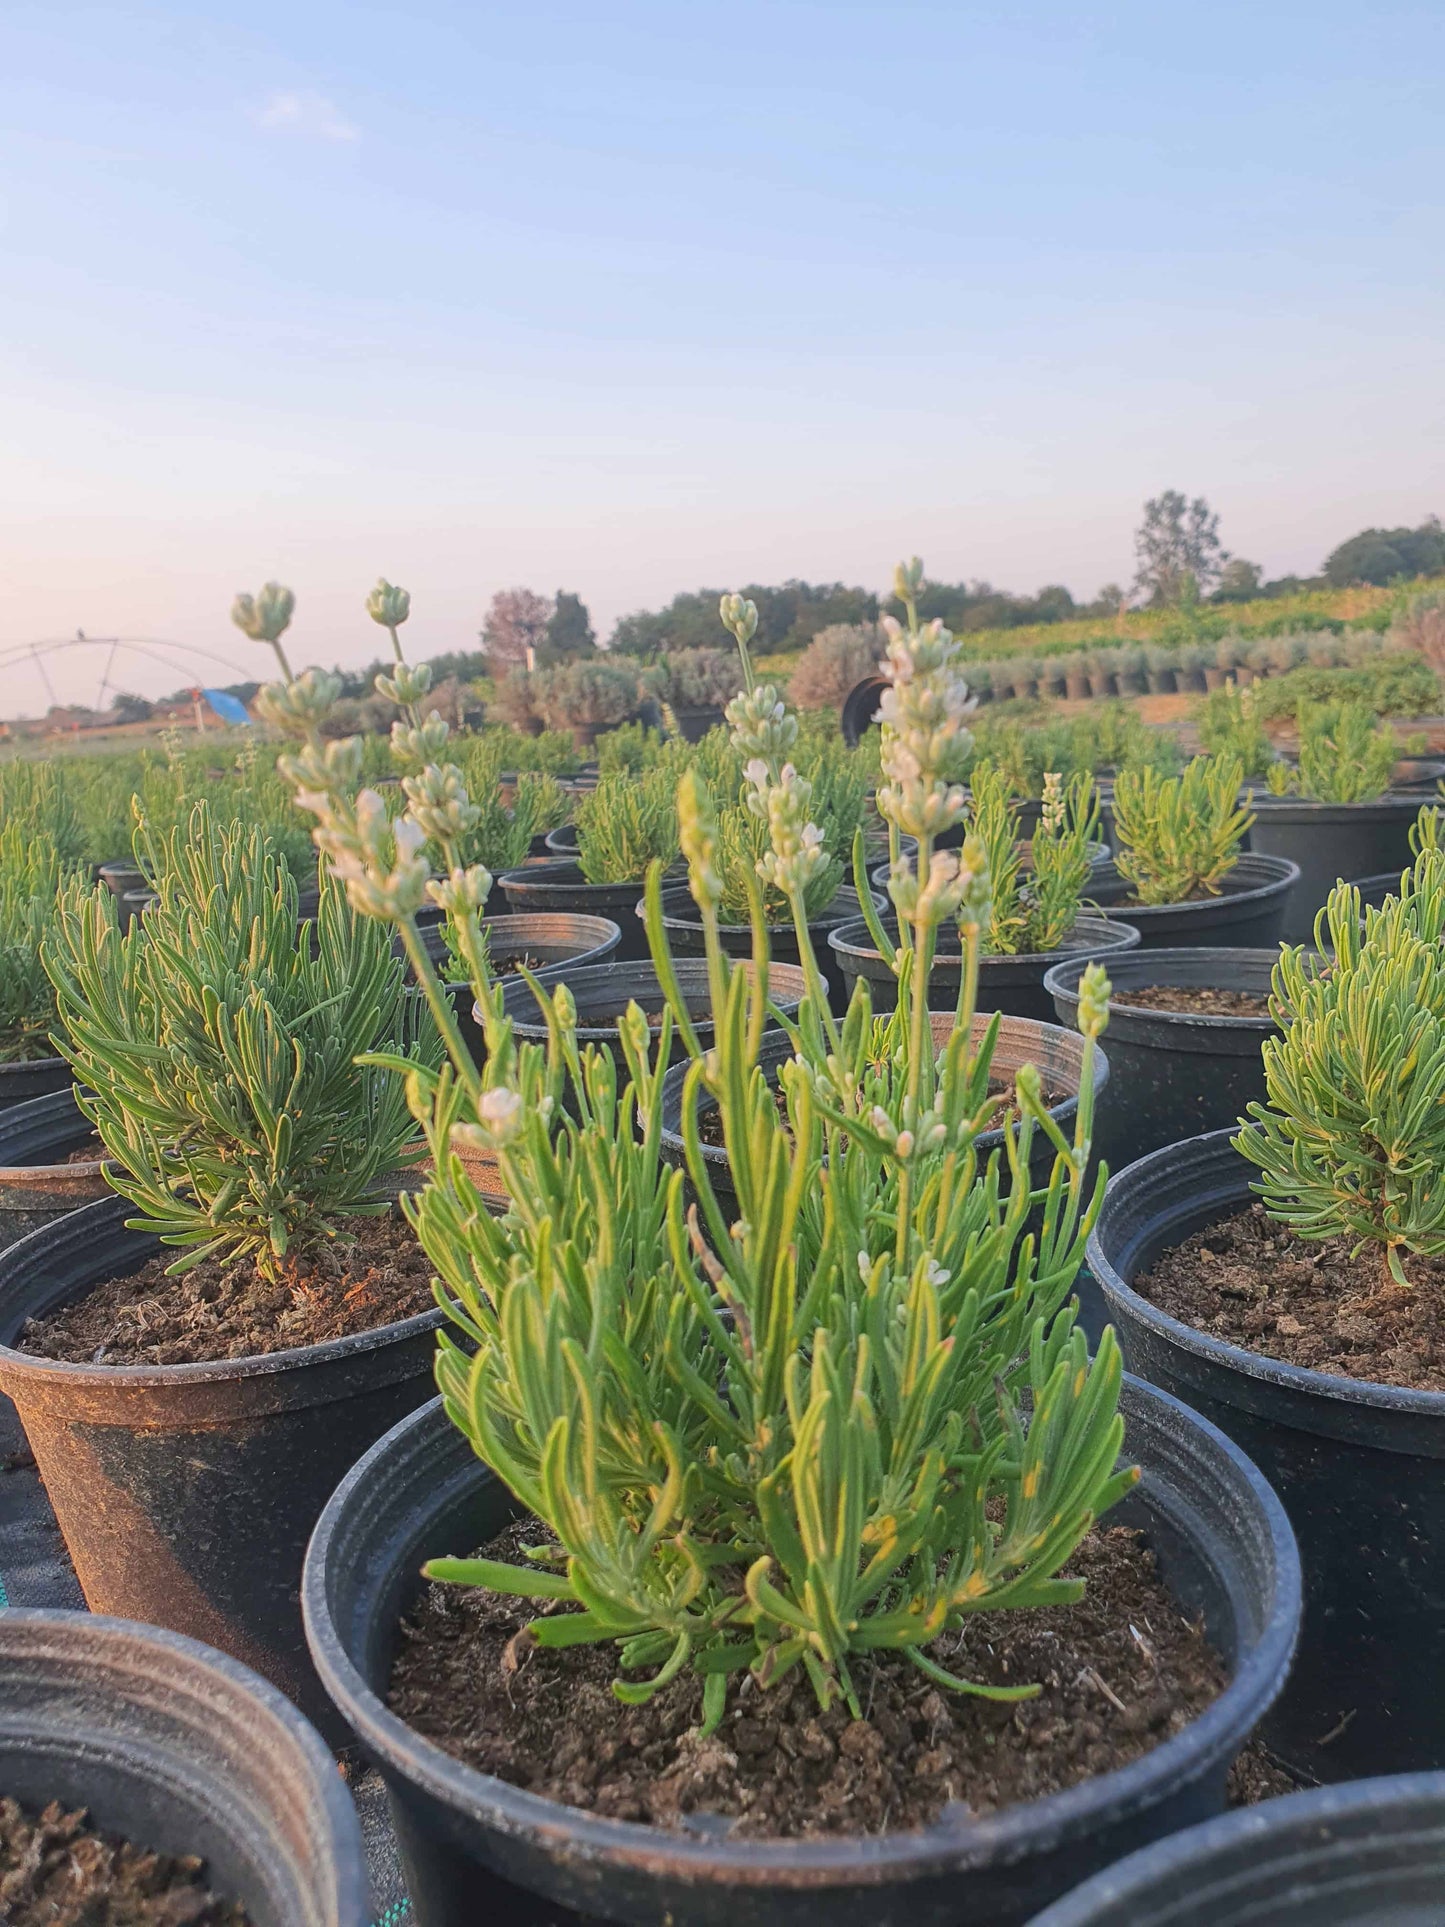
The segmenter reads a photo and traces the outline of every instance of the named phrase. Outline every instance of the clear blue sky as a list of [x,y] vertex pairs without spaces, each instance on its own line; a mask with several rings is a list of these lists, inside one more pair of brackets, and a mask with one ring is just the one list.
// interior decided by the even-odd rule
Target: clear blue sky
[[[0,645],[73,630],[172,636],[255,661],[225,616],[233,592],[277,575],[296,587],[301,658],[364,661],[375,646],[359,602],[378,572],[413,589],[417,649],[467,646],[497,586],[579,589],[600,624],[688,587],[795,576],[883,582],[896,554],[919,549],[934,574],[1027,589],[1060,579],[1082,596],[1128,574],[1139,503],[1164,486],[1208,495],[1228,546],[1277,572],[1312,569],[1343,534],[1445,510],[1441,374],[1444,10],[1437,4],[1005,5],[612,0],[612,4],[108,4],[9,0],[0,19],[0,405],[4,418]],[[39,682],[7,673],[0,709],[42,707]],[[96,670],[71,661],[70,693],[92,695]],[[153,691],[176,679],[139,668],[128,680]]]

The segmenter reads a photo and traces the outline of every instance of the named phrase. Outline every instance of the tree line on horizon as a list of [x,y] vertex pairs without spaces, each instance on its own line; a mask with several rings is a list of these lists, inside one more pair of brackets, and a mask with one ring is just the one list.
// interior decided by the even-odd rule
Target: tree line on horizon
[[[1194,600],[1217,605],[1362,584],[1378,586],[1445,572],[1445,528],[1433,514],[1415,528],[1365,529],[1335,546],[1315,577],[1288,575],[1266,582],[1258,565],[1223,549],[1217,515],[1204,499],[1169,490],[1147,501],[1135,536],[1136,574],[1130,587],[1107,583],[1092,601],[1078,602],[1064,585],[1048,584],[1032,596],[1003,591],[984,581],[925,583],[918,601],[920,617],[941,619],[955,634],[1116,615],[1129,607],[1163,609]],[[431,659],[434,678],[463,682],[529,665],[546,668],[604,651],[649,660],[685,649],[719,646],[718,588],[681,592],[662,610],[636,612],[619,618],[605,644],[600,643],[581,595],[560,589],[550,598],[524,586],[496,591],[479,634],[479,649],[449,652]],[[811,584],[795,578],[780,585],[748,584],[741,590],[759,609],[755,651],[764,654],[802,650],[824,628],[876,622],[881,614],[901,614],[893,597],[841,583]],[[363,696],[383,661],[363,670],[339,669],[345,696]],[[124,719],[144,720],[154,705],[121,691],[111,706]],[[228,691],[249,702],[260,685],[254,682],[228,686]]]

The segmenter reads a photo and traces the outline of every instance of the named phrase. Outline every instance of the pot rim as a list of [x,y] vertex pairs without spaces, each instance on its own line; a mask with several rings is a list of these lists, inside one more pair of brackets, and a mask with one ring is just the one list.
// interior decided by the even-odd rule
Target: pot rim
[[[685,901],[691,911],[697,910],[686,883],[663,887],[661,894],[662,923],[665,928],[673,924],[702,929],[701,913],[678,916],[675,908]],[[826,929],[831,942],[833,930],[852,920],[864,921],[856,910],[847,918],[830,914],[841,897],[848,896],[858,901],[855,885],[844,877],[833,900],[809,921],[809,930]],[[720,924],[718,928],[720,937],[746,937],[752,932],[749,924]],[[882,913],[888,901],[880,891],[870,888],[875,908]],[[790,921],[768,926],[769,933],[781,932],[792,933],[796,926]],[[646,897],[638,901],[635,913],[645,920]]]
[[[1273,1017],[1198,1013],[1129,1005],[1110,997],[1110,1024],[1123,1013],[1181,1028],[1201,1028],[1229,1033],[1269,1035],[1280,1029]],[[1271,968],[1279,953],[1277,949],[1199,945],[1139,951],[1119,960],[1127,970],[1135,964],[1150,971],[1182,959],[1219,959],[1225,968],[1246,959],[1271,959]],[[1043,987],[1053,998],[1077,1006],[1078,983],[1065,981],[1071,973],[1087,968],[1087,959],[1071,958],[1054,965],[1045,974]]]
[[[673,965],[685,1001],[693,994],[705,1015],[690,1012],[695,1029],[711,1032],[709,983],[706,958],[688,957],[675,959]],[[650,958],[619,962],[606,961],[572,970],[567,964],[552,967],[569,973],[564,977],[540,980],[543,990],[553,991],[564,981],[574,991],[584,977],[616,970],[650,973],[660,992],[662,987]],[[531,1012],[525,1016],[505,1010],[508,993],[520,1002],[524,992],[531,994],[525,979],[517,975],[515,989],[509,984],[503,991],[504,1014],[510,1016],[516,1036],[526,1041],[544,1040],[549,1030],[534,999]],[[781,985],[786,1001],[782,1008],[797,1008],[806,994],[806,976],[801,966],[770,959],[768,967],[770,995],[775,972],[782,972],[794,980],[790,986]],[[579,1043],[600,1042],[619,1037],[619,1026],[578,1023],[575,1033]],[[751,958],[733,959],[734,968],[751,971]],[[473,1005],[473,1017],[480,1021],[479,1005]]]
[[[1084,942],[1063,951],[983,954],[979,958],[980,975],[990,967],[1034,966],[1048,959],[1093,961],[1098,951],[1116,952],[1133,950],[1139,945],[1139,931],[1122,917],[1115,918],[1084,911],[1076,920],[1069,935],[1086,928],[1089,933]],[[839,956],[866,957],[882,960],[882,954],[873,945],[866,919],[858,917],[829,929],[828,941]],[[963,965],[962,951],[955,953],[934,952],[934,965]],[[855,929],[868,939],[867,944],[856,941]]]
[[[1225,887],[1216,895],[1175,903],[1151,905],[1121,903],[1117,913],[1107,905],[1097,905],[1099,914],[1107,920],[1156,919],[1174,915],[1197,915],[1208,911],[1260,902],[1293,887],[1301,877],[1301,866],[1291,858],[1255,851],[1242,851],[1224,879]],[[1118,870],[1116,856],[1095,870],[1090,880],[1091,887],[1098,888],[1117,881],[1128,888],[1128,881]],[[1268,872],[1264,880],[1235,891],[1227,887],[1230,879],[1247,868],[1248,872],[1258,875],[1261,868]]]
[[[371,1917],[363,1840],[357,1811],[329,1748],[309,1721],[280,1689],[238,1659],[190,1636],[163,1627],[81,1609],[12,1606],[0,1613],[0,1659],[58,1660],[119,1706],[145,1689],[164,1690],[170,1700],[190,1702],[195,1728],[204,1734],[218,1698],[213,1678],[223,1681],[232,1703],[220,1705],[225,1723],[235,1729],[247,1698],[256,1700],[294,1754],[291,1776],[306,1775],[311,1801],[304,1814],[307,1830],[323,1837],[314,1842],[324,1857],[324,1870],[334,1884],[334,1910],[324,1909],[335,1927],[359,1927]],[[142,1779],[158,1744],[156,1736],[138,1723],[132,1732],[77,1733],[75,1720],[66,1719],[51,1738],[83,1758],[90,1741],[98,1768],[119,1757],[125,1770]],[[178,1760],[177,1744],[162,1733],[158,1746],[163,1753]],[[179,1707],[168,1716],[180,1727]],[[286,1815],[278,1805],[275,1818],[282,1824]],[[274,1749],[276,1733],[266,1737]]]
[[[1293,1861],[1308,1841],[1326,1839],[1337,1853],[1350,1843],[1336,1832],[1341,1821],[1387,1813],[1402,1805],[1434,1803],[1445,1813],[1445,1771],[1427,1770],[1315,1786],[1222,1814],[1142,1847],[1085,1881],[1038,1914],[1029,1927],[1096,1927],[1137,1917],[1133,1909],[1141,1903],[1161,1903],[1155,1884],[1164,1876],[1185,1891],[1196,1888],[1191,1872],[1207,1878],[1216,1857],[1258,1841],[1264,1848],[1273,1844]],[[1221,1864],[1216,1871],[1234,1886],[1249,1879],[1249,1868]],[[1261,1854],[1255,1863],[1261,1874],[1282,1869],[1282,1858]],[[1390,1836],[1370,1829],[1370,1844],[1388,1844]],[[1247,1884],[1242,1897],[1250,1900]],[[1263,1890],[1253,1899],[1264,1901]]]
[[[682,1094],[689,1065],[685,1060],[670,1066],[663,1074],[661,1142],[675,1152],[681,1152],[685,1143],[680,1124]],[[1078,1032],[1045,1020],[984,1011],[974,1013],[974,1035],[981,1036],[998,1016],[1000,1040],[1014,1034],[1015,1026],[1027,1026],[1062,1037],[1082,1052],[1083,1040]],[[1045,1108],[1065,1133],[1074,1124],[1081,1092],[1076,1088]],[[1110,1080],[1111,1070],[1107,1052],[1098,1044],[1094,1052],[1093,1095],[1096,1106]],[[980,1133],[974,1147],[986,1156],[1004,1145],[1005,1126],[1001,1123]],[[776,1068],[780,1071],[790,1045],[787,1033],[776,1028],[764,1034],[764,1050],[771,1043],[778,1056]],[[721,1171],[730,1168],[725,1147],[703,1143],[699,1146],[705,1162]],[[931,1020],[944,1019],[952,1024],[955,1012],[947,1010],[929,1011]],[[699,1113],[718,1108],[700,1092],[697,1107]],[[667,1121],[672,1110],[678,1110],[679,1125]],[[766,1074],[774,1068],[771,1062],[763,1067]]]
[[[1201,1433],[1229,1463],[1268,1537],[1275,1584],[1271,1609],[1254,1646],[1238,1664],[1219,1697],[1179,1732],[1125,1765],[1060,1791],[980,1817],[925,1828],[829,1840],[711,1841],[635,1822],[602,1818],[534,1794],[456,1760],[405,1724],[365,1682],[331,1618],[327,1597],[327,1557],[342,1514],[390,1447],[441,1415],[440,1397],[400,1421],[349,1472],[323,1511],[308,1546],[302,1577],[303,1615],[313,1662],[327,1691],[371,1756],[453,1810],[506,1830],[568,1836],[595,1862],[637,1866],[661,1854],[686,1877],[723,1879],[734,1885],[790,1887],[831,1875],[833,1884],[877,1884],[899,1873],[920,1877],[984,1860],[1003,1861],[1050,1846],[1103,1810],[1126,1816],[1148,1802],[1153,1805],[1236,1732],[1240,1746],[1283,1684],[1296,1639],[1302,1596],[1302,1578],[1295,1538],[1281,1501],[1252,1461],[1219,1429],[1169,1394],[1125,1372],[1123,1404],[1150,1407]],[[496,1477],[478,1460],[479,1477]]]
[[[1165,1313],[1127,1284],[1105,1252],[1103,1241],[1112,1202],[1127,1186],[1152,1191],[1154,1174],[1183,1147],[1195,1147],[1196,1160],[1213,1162],[1213,1153],[1229,1145],[1239,1130],[1228,1126],[1162,1147],[1131,1163],[1111,1178],[1100,1215],[1087,1243],[1085,1265],[1107,1296],[1121,1300],[1131,1315],[1177,1347],[1213,1365],[1259,1381],[1322,1399],[1445,1420],[1445,1392],[1394,1386],[1304,1367],[1219,1339]],[[1246,1204],[1253,1200],[1253,1188],[1245,1185],[1234,1202]],[[1242,1181],[1253,1167],[1239,1159]]]
[[[370,1330],[312,1344],[229,1360],[197,1361],[173,1365],[101,1365],[45,1358],[0,1342],[0,1384],[7,1386],[27,1378],[98,1388],[140,1389],[268,1377],[368,1352],[439,1327],[445,1315],[439,1307]],[[0,1300],[13,1275],[31,1258],[43,1256],[45,1247],[69,1233],[91,1243],[89,1235],[128,1231],[118,1213],[134,1208],[117,1195],[86,1204],[20,1239],[0,1253]],[[130,1233],[153,1244],[152,1257],[169,1249],[154,1234]]]
[[1251,805],[1256,814],[1267,814],[1282,818],[1294,814],[1304,821],[1338,813],[1347,819],[1370,813],[1383,817],[1413,815],[1436,799],[1428,792],[1407,791],[1393,786],[1381,796],[1352,803],[1338,803],[1300,797],[1279,797],[1256,793]]

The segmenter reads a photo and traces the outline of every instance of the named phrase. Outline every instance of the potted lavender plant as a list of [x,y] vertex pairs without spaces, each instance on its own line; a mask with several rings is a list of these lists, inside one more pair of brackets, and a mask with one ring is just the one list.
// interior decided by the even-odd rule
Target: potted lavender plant
[[[422,1927],[526,1905],[515,1889],[612,1920],[869,1922],[905,1910],[922,1924],[956,1918],[960,1880],[981,1918],[1015,1923],[1114,1851],[1218,1803],[1226,1761],[1278,1686],[1293,1634],[1295,1569],[1278,1505],[1220,1436],[1121,1378],[1111,1336],[1090,1359],[1069,1298],[1097,1193],[1087,1180],[1093,1080],[1085,1074],[1071,1138],[1048,1115],[1036,1069],[1021,1068],[1002,1156],[1018,1172],[1041,1132],[1056,1152],[1036,1234],[1025,1234],[1035,1197],[979,1170],[975,1145],[993,1109],[967,974],[947,1049],[934,1050],[928,968],[940,922],[962,914],[968,954],[977,957],[989,891],[982,845],[939,851],[934,837],[962,811],[957,764],[967,750],[952,636],[912,615],[921,564],[900,575],[910,622],[893,627],[880,808],[920,849],[891,885],[918,967],[880,1034],[862,989],[842,1020],[831,1012],[809,933],[807,887],[827,857],[771,691],[751,690],[732,710],[770,836],[753,889],[753,971],[736,970],[721,940],[720,813],[696,770],[683,776],[678,817],[713,990],[709,1049],[672,985],[658,868],[648,878],[648,928],[669,1005],[656,1035],[638,1010],[621,1025],[626,1076],[609,1053],[578,1050],[566,987],[552,993],[547,1046],[516,1044],[473,934],[487,879],[462,869],[429,882],[409,832],[384,850],[368,842],[366,798],[315,795],[322,845],[419,954],[412,917],[427,893],[448,906],[471,957],[490,1048],[482,1076],[457,1047],[439,1073],[399,1064],[436,1172],[410,1210],[459,1330],[439,1348],[440,1405],[397,1428],[346,1480],[312,1541],[304,1597],[317,1666],[387,1778]],[[1066,1761],[1044,1673],[1072,1681],[1093,1661],[1022,1656],[1023,1609],[1066,1614],[1088,1573],[1143,1550],[1119,1519],[1157,1535],[1148,1661],[1118,1616],[1119,1652],[1154,1670],[1186,1630],[1169,1597],[1172,1546],[1203,1590],[1189,1597],[1236,1634],[1197,1702],[1177,1678],[1153,1749],[1135,1720],[1124,1752]],[[719,1108],[740,1211],[720,1211],[695,1140],[685,1147],[695,1209],[658,1145],[662,1080],[674,1033],[684,1040],[690,1085]],[[785,1126],[757,1059],[769,1013],[765,884],[787,900],[809,992],[791,1021]],[[995,1775],[1010,1731],[1033,1766],[988,1818],[947,1809],[961,1747],[984,1747]],[[499,1159],[513,1203],[500,1220],[481,1210],[458,1152],[475,1144]],[[1086,1059],[1106,1022],[1107,979],[1094,972],[1082,1016]],[[808,1760],[787,1796],[770,1775],[782,1758]],[[1092,1732],[1114,1731],[1107,1693],[1084,1711]],[[527,1729],[539,1696],[553,1711],[548,1740]]]

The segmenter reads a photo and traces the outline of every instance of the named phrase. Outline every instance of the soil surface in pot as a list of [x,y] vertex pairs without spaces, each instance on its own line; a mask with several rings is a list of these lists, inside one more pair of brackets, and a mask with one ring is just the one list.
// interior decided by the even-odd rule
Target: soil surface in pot
[[[523,1631],[539,1605],[479,1589],[432,1584],[404,1625],[388,1699],[393,1713],[454,1757],[549,1799],[612,1817],[686,1831],[700,1815],[721,1816],[736,1839],[910,1830],[934,1822],[951,1803],[980,1814],[1059,1790],[1126,1763],[1182,1729],[1218,1696],[1227,1672],[1197,1624],[1185,1619],[1163,1585],[1142,1535],[1128,1527],[1100,1525],[1064,1569],[1087,1580],[1086,1597],[1073,1606],[979,1614],[929,1649],[951,1671],[994,1684],[1042,1683],[1037,1698],[1009,1704],[940,1690],[900,1654],[860,1655],[852,1669],[864,1716],[856,1721],[841,1703],[823,1713],[801,1667],[765,1692],[748,1679],[731,1685],[723,1725],[706,1741],[690,1736],[702,1716],[697,1677],[682,1675],[641,1706],[622,1706],[611,1692],[618,1651],[612,1643],[546,1652]],[[537,1522],[524,1520],[490,1543],[486,1555],[518,1562],[520,1546],[539,1540]]]
[[374,1329],[434,1308],[430,1265],[409,1226],[399,1217],[351,1219],[339,1232],[336,1240],[305,1265],[283,1265],[281,1279],[267,1280],[250,1261],[227,1264],[206,1260],[177,1277],[165,1271],[182,1253],[166,1249],[129,1277],[109,1279],[47,1318],[28,1322],[17,1344],[20,1351],[67,1362],[116,1365],[169,1365],[239,1359],[318,1343]]
[[[698,1127],[700,1141],[705,1145],[720,1148],[726,1148],[721,1112],[715,1103],[699,1110]],[[988,1089],[990,1097],[1012,1096],[1015,1088],[1013,1078],[990,1078]],[[773,1087],[775,1105],[785,1126],[790,1125],[786,1094],[780,1084]],[[1044,1086],[1042,1093],[1045,1106],[1052,1107],[1063,1101],[1066,1093]],[[994,1118],[991,1128],[1000,1127],[1006,1118],[1012,1119],[1018,1116],[1015,1108],[1011,1106]]]
[[1445,1392],[1445,1260],[1407,1254],[1403,1263],[1412,1286],[1399,1288],[1372,1253],[1351,1257],[1353,1242],[1347,1235],[1315,1242],[1297,1237],[1256,1204],[1197,1232],[1160,1254],[1153,1267],[1134,1282],[1134,1289],[1165,1313],[1226,1342],[1312,1370],[1413,1389]]
[[217,1899],[205,1886],[202,1861],[196,1856],[174,1856],[145,1849],[90,1828],[85,1809],[67,1812],[61,1802],[51,1802],[37,1818],[28,1818],[15,1800],[0,1796],[0,1918],[11,1927],[247,1927],[249,1917],[239,1904]]
[[1212,987],[1159,984],[1130,986],[1113,994],[1111,1002],[1123,1006],[1207,1016],[1263,1018],[1269,1016],[1269,997],[1267,993],[1253,993]]

